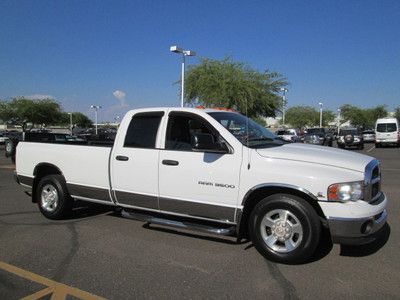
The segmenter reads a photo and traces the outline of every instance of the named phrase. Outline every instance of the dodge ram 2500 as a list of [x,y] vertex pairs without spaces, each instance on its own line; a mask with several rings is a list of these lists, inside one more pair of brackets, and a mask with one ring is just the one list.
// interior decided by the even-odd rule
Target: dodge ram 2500
[[206,232],[250,239],[258,251],[268,259],[287,263],[305,261],[313,254],[319,242],[323,227],[328,228],[332,242],[361,244],[371,241],[381,230],[386,221],[387,198],[381,189],[380,163],[372,157],[343,150],[311,145],[284,143],[266,129],[239,113],[215,109],[175,108],[135,109],[127,113],[120,125],[113,146],[89,146],[80,144],[20,142],[17,147],[16,164],[16,181],[31,189],[32,201],[36,203],[44,216],[51,219],[60,219],[71,213],[76,199],[101,203],[122,208],[122,215],[162,225],[201,230]]

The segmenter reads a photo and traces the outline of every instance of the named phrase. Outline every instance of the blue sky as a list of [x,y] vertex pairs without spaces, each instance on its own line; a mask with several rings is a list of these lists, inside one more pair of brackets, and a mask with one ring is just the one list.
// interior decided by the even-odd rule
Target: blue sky
[[356,1],[194,1],[39,1],[1,0],[0,5],[0,100],[16,96],[50,95],[60,102],[65,110],[81,111],[92,116],[89,106],[95,104],[104,106],[99,115],[99,120],[109,120],[131,108],[150,106],[179,106],[179,85],[173,84],[180,76],[180,57],[169,52],[169,46],[176,44],[197,52],[198,56],[188,60],[189,64],[197,63],[199,57],[219,59],[229,55],[235,60],[242,61],[259,70],[270,69],[285,75],[290,83],[288,97],[289,106],[302,104],[316,106],[321,99],[327,108],[334,110],[339,106],[346,103],[367,107],[385,103],[390,111],[400,103],[400,1],[381,0],[377,1],[360,0]]

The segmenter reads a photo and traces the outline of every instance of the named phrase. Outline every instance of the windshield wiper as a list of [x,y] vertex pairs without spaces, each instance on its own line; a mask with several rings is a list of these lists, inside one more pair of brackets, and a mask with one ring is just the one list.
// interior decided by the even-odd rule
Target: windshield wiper
[[257,141],[273,141],[276,139],[265,137],[261,138],[248,139],[248,142]]

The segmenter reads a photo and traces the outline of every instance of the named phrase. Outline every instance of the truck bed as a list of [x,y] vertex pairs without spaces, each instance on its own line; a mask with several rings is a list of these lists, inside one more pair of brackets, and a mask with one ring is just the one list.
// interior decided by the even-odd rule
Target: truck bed
[[52,165],[62,170],[62,174],[65,178],[71,195],[85,198],[89,196],[91,188],[101,193],[97,199],[107,201],[111,201],[109,193],[110,186],[109,179],[109,159],[112,148],[108,145],[87,145],[65,142],[53,142],[49,143],[37,142],[20,142],[17,147],[16,164],[16,170],[19,175],[29,178],[34,178],[35,167],[41,164],[47,164]]

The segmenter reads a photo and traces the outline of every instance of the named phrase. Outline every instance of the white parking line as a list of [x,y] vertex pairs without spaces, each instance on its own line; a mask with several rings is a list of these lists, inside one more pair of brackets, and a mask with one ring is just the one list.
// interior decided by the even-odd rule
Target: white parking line
[[373,151],[371,150],[375,149],[375,145],[373,146],[369,149],[368,148],[367,152]]

